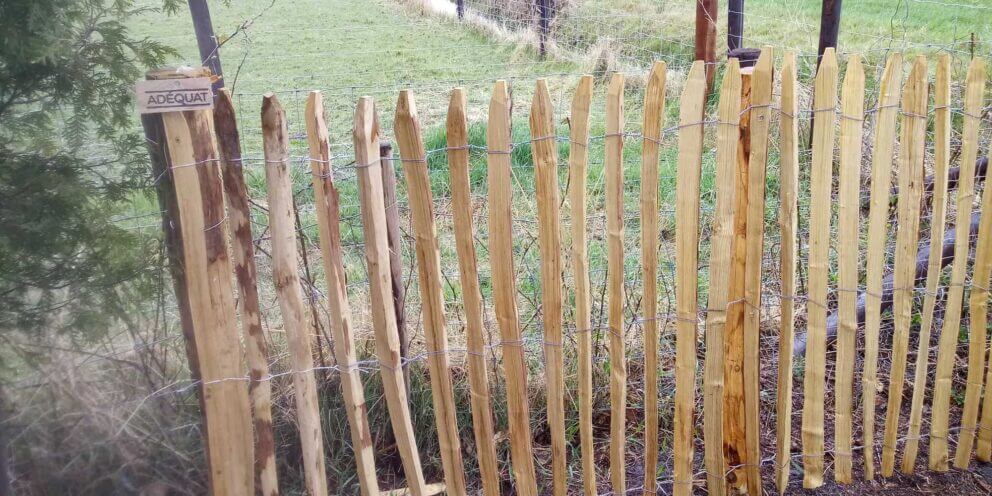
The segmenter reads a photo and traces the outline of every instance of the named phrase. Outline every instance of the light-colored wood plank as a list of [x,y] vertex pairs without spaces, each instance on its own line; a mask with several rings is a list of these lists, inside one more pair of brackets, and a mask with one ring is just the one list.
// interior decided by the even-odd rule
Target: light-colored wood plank
[[261,321],[250,207],[247,187],[244,178],[241,145],[234,106],[229,90],[221,89],[217,95],[213,114],[217,145],[221,156],[221,170],[231,232],[231,248],[238,291],[246,359],[249,367],[249,394],[252,406],[255,438],[255,469],[261,495],[272,496],[279,494],[275,457],[275,446],[272,425],[271,384],[269,377],[268,352]]
[[834,477],[837,482],[845,484],[852,481],[853,455],[852,451],[853,435],[852,407],[854,371],[856,358],[855,344],[857,329],[856,304],[859,280],[858,260],[860,219],[860,173],[862,154],[865,74],[860,56],[852,54],[848,60],[842,91],[840,123],[840,145],[837,245],[838,261],[838,274],[837,293],[839,319],[837,334],[835,378],[834,457],[835,466]]
[[376,350],[390,419],[404,471],[412,495],[421,496],[426,493],[425,483],[410,414],[400,355],[400,347],[392,299],[391,273],[382,184],[382,175],[379,151],[379,122],[373,99],[363,95],[356,106],[353,137],[363,227],[365,255],[369,277],[370,303]]
[[787,52],[784,57],[782,72],[780,115],[780,164],[779,221],[781,236],[780,266],[781,288],[781,317],[779,338],[776,412],[776,443],[775,474],[776,486],[781,494],[787,489],[791,469],[792,393],[793,389],[793,355],[792,348],[795,334],[796,284],[796,270],[798,247],[797,237],[798,227],[799,151],[797,111],[798,107],[796,57],[794,52]]
[[749,116],[751,131],[748,182],[747,241],[745,283],[744,325],[743,329],[744,347],[743,381],[744,389],[745,450],[747,489],[750,494],[761,494],[760,403],[760,340],[762,268],[765,204],[765,189],[773,83],[773,49],[767,46],[762,49],[752,76],[751,105]]
[[309,94],[305,109],[305,116],[312,182],[323,268],[327,285],[327,297],[330,326],[335,345],[334,350],[336,361],[341,370],[339,374],[356,465],[356,471],[363,496],[374,496],[379,493],[374,460],[373,445],[368,418],[363,386],[357,364],[357,356],[346,285],[346,278],[340,229],[340,204],[339,195],[332,176],[331,157],[327,126],[325,121],[322,94],[317,90]]
[[934,103],[934,174],[932,200],[932,213],[930,221],[930,245],[926,284],[926,291],[914,371],[913,390],[908,433],[901,468],[903,473],[912,474],[915,467],[918,452],[924,400],[927,388],[931,333],[936,302],[936,294],[941,274],[941,264],[947,200],[951,125],[950,116],[950,54],[941,54],[937,64]]
[[496,457],[495,440],[487,366],[484,318],[484,304],[481,293],[474,240],[473,209],[471,194],[466,92],[463,88],[455,88],[451,93],[446,122],[446,143],[450,175],[453,224],[466,323],[467,350],[473,429],[480,469],[483,493],[487,496],[500,495],[500,475]]
[[738,60],[732,57],[727,64],[720,93],[717,130],[716,199],[709,269],[710,287],[705,326],[706,338],[704,396],[704,443],[708,493],[715,496],[723,496],[726,492],[723,432],[724,354],[724,328],[727,321],[732,242],[734,234],[735,178],[735,165],[737,160],[741,94],[741,78]]
[[[970,315],[970,326],[979,329],[988,329],[989,286],[992,273],[992,187],[985,186],[982,198],[982,210],[979,221],[979,227],[973,272],[971,292],[969,297]],[[978,431],[978,439],[976,451],[976,456],[979,461],[988,462],[992,457],[992,394],[986,394],[982,407],[980,427]],[[985,378],[985,384],[992,384],[992,369]]]
[[[970,464],[979,407],[982,395],[988,330],[986,326],[977,326],[971,321],[969,332],[968,357],[965,398],[958,443],[955,454],[954,467],[965,471]],[[970,244],[968,223],[974,192],[974,171],[965,171],[962,166],[961,173],[972,179],[967,196],[961,196],[964,191],[964,177],[960,178],[958,203],[956,211],[959,219],[956,233],[963,248],[959,265],[956,251],[951,284],[952,289],[948,299],[948,309],[945,315],[945,326],[942,332],[959,329],[964,278],[957,279],[960,264],[962,273],[966,272]],[[962,137],[962,160],[975,164],[979,137],[977,133],[981,123],[982,99],[984,94],[986,75],[984,59],[973,59],[974,75],[969,69],[965,100],[965,127]]]
[[395,112],[394,127],[406,181],[412,228],[414,234],[423,324],[435,419],[445,483],[449,494],[465,495],[464,465],[462,460],[448,353],[448,344],[439,247],[431,187],[418,112],[411,90],[401,90]]
[[607,314],[609,331],[610,371],[610,474],[613,493],[617,496],[626,494],[625,432],[626,426],[626,396],[627,374],[625,344],[623,334],[624,279],[623,220],[623,152],[624,140],[622,135],[624,127],[623,101],[625,81],[622,73],[614,73],[606,92],[605,185],[606,234],[607,254]]
[[747,235],[750,144],[751,133],[750,129],[751,81],[754,67],[743,67],[741,71],[741,112],[735,168],[735,196],[733,237],[731,253],[730,279],[728,296],[727,321],[724,331],[724,408],[723,412],[724,432],[725,476],[730,494],[744,493],[747,488],[745,438],[744,371],[744,350],[745,286],[747,254]]
[[254,494],[252,425],[247,381],[229,379],[244,377],[244,369],[236,325],[235,305],[230,281],[232,271],[226,239],[226,225],[216,151],[212,134],[210,111],[166,112],[162,117],[169,159],[179,210],[186,281],[203,391],[204,423],[211,495]]
[[865,329],[865,349],[862,376],[862,440],[866,479],[873,479],[875,468],[875,416],[878,385],[877,374],[881,312],[882,279],[886,261],[886,241],[896,125],[902,76],[902,54],[896,53],[888,58],[881,79],[874,130],[875,137],[872,149],[872,161],[867,245],[866,254]]
[[836,56],[832,48],[827,48],[823,56],[816,76],[813,102],[814,123],[810,180],[810,243],[808,259],[809,277],[807,344],[805,364],[802,429],[804,477],[804,488],[817,488],[823,484],[824,452],[824,421],[826,321],[828,288],[832,174],[835,128],[834,122],[837,103],[837,89],[838,69]]
[[641,259],[643,270],[643,318],[644,342],[645,438],[644,442],[645,462],[643,495],[656,495],[657,480],[659,416],[658,407],[658,323],[657,295],[659,228],[658,193],[659,183],[659,153],[665,106],[666,63],[658,61],[652,67],[645,90],[642,153],[641,190],[640,206],[641,210]]
[[494,309],[501,336],[507,396],[507,414],[510,433],[511,466],[514,475],[516,493],[525,496],[537,496],[537,490],[531,439],[529,409],[527,391],[527,371],[519,324],[519,316],[516,299],[516,286],[513,253],[510,117],[511,103],[506,82],[500,79],[495,84],[490,104],[487,128],[489,207],[489,248],[493,289]]
[[562,330],[563,307],[562,294],[562,270],[560,202],[557,167],[558,163],[553,104],[545,79],[538,79],[531,106],[530,121],[538,219],[538,240],[540,255],[541,293],[541,309],[544,337],[544,347],[547,399],[547,417],[551,435],[553,495],[564,496],[567,490],[564,402],[564,376]]
[[318,404],[311,342],[314,332],[311,321],[307,320],[298,269],[297,243],[293,210],[292,183],[289,171],[289,142],[285,112],[274,94],[268,94],[263,97],[261,113],[272,252],[273,279],[286,333],[293,371],[292,375],[297,409],[297,419],[303,458],[306,489],[312,496],[328,495],[323,440]]
[[677,331],[676,340],[674,442],[674,474],[673,491],[676,496],[692,495],[693,479],[695,398],[696,388],[698,309],[700,186],[706,90],[706,75],[703,61],[695,61],[690,69],[680,100],[676,202],[676,287]]
[[887,478],[893,474],[897,441],[900,436],[899,423],[907,358],[909,333],[915,289],[915,270],[924,170],[927,102],[928,96],[926,59],[920,56],[915,61],[903,90],[902,113],[903,117],[901,130],[898,180],[899,184],[898,210],[893,293],[893,317],[894,325],[889,387],[882,452],[881,474]]
[[587,213],[586,192],[588,180],[588,149],[590,113],[593,84],[593,77],[585,74],[579,81],[572,100],[570,122],[569,181],[569,199],[571,211],[571,242],[570,247],[573,269],[575,308],[575,319],[578,347],[579,430],[584,495],[597,496],[595,455],[592,418],[593,389],[592,358],[591,300],[587,244]]

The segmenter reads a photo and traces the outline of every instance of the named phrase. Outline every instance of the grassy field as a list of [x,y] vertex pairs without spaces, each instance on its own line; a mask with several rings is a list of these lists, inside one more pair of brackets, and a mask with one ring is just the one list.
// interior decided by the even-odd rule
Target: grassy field
[[[532,424],[539,470],[547,470],[550,456],[543,402],[539,285],[534,196],[527,116],[534,79],[545,76],[551,84],[560,135],[568,135],[567,111],[578,73],[593,72],[598,76],[592,135],[602,137],[603,75],[616,68],[629,73],[626,120],[629,131],[640,130],[641,77],[654,59],[667,60],[670,70],[666,123],[674,123],[683,76],[692,56],[693,1],[574,0],[556,24],[551,58],[539,58],[532,33],[509,31],[480,18],[461,23],[437,12],[440,4],[386,0],[354,1],[247,0],[212,4],[214,25],[225,43],[221,50],[227,83],[236,96],[244,142],[250,194],[259,207],[255,210],[256,237],[265,232],[265,187],[258,115],[262,92],[276,92],[289,116],[303,242],[312,258],[307,278],[322,287],[312,196],[304,163],[303,104],[310,89],[323,90],[331,128],[337,183],[343,196],[342,227],[356,331],[367,335],[372,324],[364,313],[365,279],[361,231],[350,148],[351,110],[360,95],[375,96],[386,136],[390,135],[394,101],[400,88],[413,87],[420,105],[436,203],[452,347],[459,347],[464,337],[460,292],[452,239],[443,121],[450,88],[464,85],[469,95],[471,144],[485,146],[485,119],[492,81],[502,77],[512,81],[514,107],[513,152],[516,258],[523,331],[527,338],[532,377]],[[878,67],[888,49],[933,54],[943,48],[953,54],[960,67],[970,54],[970,33],[977,34],[976,52],[989,55],[992,8],[980,0],[958,0],[955,6],[924,0],[849,0],[845,5],[841,36],[842,52],[864,52],[871,67]],[[744,44],[798,50],[808,78],[815,60],[819,0],[748,0]],[[639,304],[639,243],[640,141],[630,138],[625,149],[625,196],[628,341],[631,349],[631,409],[641,411]],[[321,383],[330,474],[335,493],[354,493],[356,487],[334,377]],[[602,139],[590,146],[590,251],[594,294],[599,295],[605,281]],[[662,311],[671,303],[673,252],[676,141],[669,137],[662,149],[661,173],[663,294]],[[194,64],[198,56],[190,22],[184,11],[175,17],[147,14],[131,26],[136,32],[175,46],[181,55],[176,63]],[[391,443],[377,374],[366,374],[365,383],[379,462],[386,485],[402,485],[395,448]],[[414,368],[411,401],[428,477],[434,480],[441,476],[424,367]],[[490,300],[486,224],[485,152],[472,153],[473,193],[481,197],[474,209],[484,297]],[[459,418],[470,481],[477,482],[462,358],[455,357]],[[281,473],[292,484],[300,478],[291,416],[283,412],[278,419]],[[407,245],[404,254],[413,349],[423,347],[412,249]],[[597,427],[608,424],[605,334],[597,331]],[[662,345],[662,412],[671,412],[673,343],[667,327]],[[268,274],[267,259],[259,256],[267,328],[281,328]],[[711,149],[704,158],[702,225],[707,226],[712,202],[713,158]],[[502,381],[493,383],[497,429],[506,430]],[[631,467],[639,466],[640,422],[628,429]],[[768,191],[777,192],[777,157],[774,147],[769,162]],[[775,198],[768,199],[769,243],[774,248]],[[566,353],[569,387],[574,390],[574,345]],[[575,433],[577,413],[571,400],[566,413],[569,433]],[[285,368],[281,339],[276,338],[275,370]],[[281,404],[292,410],[285,381],[277,384]],[[136,199],[137,210],[154,210],[152,198]],[[725,16],[721,14],[719,47],[725,38]],[[567,142],[559,145],[562,166],[569,150]],[[701,293],[705,295],[707,270],[700,270]],[[508,461],[506,442],[500,444],[500,459]],[[603,311],[596,295],[594,324]],[[570,462],[577,461],[577,446],[570,444]],[[568,188],[564,166],[559,177],[563,190]],[[570,224],[567,201],[561,222]],[[704,243],[701,264],[705,267],[708,249]],[[574,321],[568,302],[565,322]],[[662,459],[661,469],[667,471],[671,460]],[[499,340],[490,324],[491,341]],[[368,342],[360,350],[369,356]],[[400,183],[401,209],[405,194]]]

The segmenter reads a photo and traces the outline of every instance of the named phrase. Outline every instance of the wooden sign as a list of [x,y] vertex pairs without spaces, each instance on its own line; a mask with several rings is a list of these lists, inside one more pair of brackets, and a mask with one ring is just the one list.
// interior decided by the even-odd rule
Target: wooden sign
[[138,110],[141,114],[210,109],[213,105],[213,99],[211,87],[211,79],[206,77],[192,78],[138,81],[135,86]]

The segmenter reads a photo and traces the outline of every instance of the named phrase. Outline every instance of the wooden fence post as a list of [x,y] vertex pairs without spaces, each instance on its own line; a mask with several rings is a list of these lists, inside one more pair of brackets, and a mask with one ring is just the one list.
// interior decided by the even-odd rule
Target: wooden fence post
[[707,476],[707,489],[713,496],[722,496],[726,493],[723,420],[724,386],[724,330],[727,320],[732,244],[734,235],[735,177],[735,166],[737,157],[741,96],[741,82],[740,67],[737,59],[733,58],[728,62],[723,79],[718,110],[717,147],[716,202],[711,240],[710,287],[705,325],[706,335],[704,402],[704,435],[705,465]]
[[[383,197],[389,252],[392,293],[392,306],[395,315],[400,354],[401,359],[406,360],[409,355],[409,341],[406,331],[405,296],[405,289],[402,272],[403,265],[402,254],[402,236],[400,228],[400,220],[396,172],[393,162],[393,152],[391,142],[382,139],[379,143],[379,154],[381,162]],[[403,371],[406,387],[410,388],[410,374],[409,369],[404,367]]]
[[379,152],[379,122],[372,97],[362,96],[356,107],[353,137],[363,225],[365,252],[370,284],[370,300],[375,336],[375,344],[390,418],[408,485],[413,496],[422,496],[427,492],[413,428],[402,371],[404,364],[399,355],[399,344],[394,310],[389,302],[393,301],[382,181],[381,160]]
[[557,143],[554,122],[553,105],[545,80],[538,79],[531,107],[530,120],[538,218],[538,231],[541,266],[541,309],[544,337],[544,351],[546,367],[547,417],[551,435],[553,495],[564,496],[567,490],[568,480],[566,469],[564,375],[562,323],[563,315],[562,280],[562,264],[558,176]]
[[676,386],[674,425],[674,474],[673,491],[676,496],[690,496],[693,491],[693,442],[697,356],[699,219],[700,215],[700,186],[706,90],[705,64],[698,60],[691,65],[680,100],[676,202],[676,290],[677,324],[675,377]]
[[[983,191],[982,202],[982,213],[980,214],[979,227],[972,280],[972,289],[969,297],[970,315],[970,324],[973,328],[986,329],[988,325],[989,285],[992,274],[992,188],[986,186]],[[977,457],[979,461],[988,462],[992,456],[992,395],[986,393],[982,407],[980,428],[978,430]],[[992,384],[992,370],[985,378],[986,385]]]
[[[236,313],[230,277],[232,272],[225,235],[226,225],[222,187],[209,109],[180,112],[168,112],[161,115],[162,128],[167,145],[167,169],[172,174],[181,232],[185,281],[203,393],[203,410],[210,493],[216,495],[254,493],[252,428],[247,382],[242,380],[244,372],[236,326]],[[184,78],[192,75],[170,70],[149,72],[148,79]]]
[[539,35],[539,54],[542,59],[546,57],[547,53],[547,41],[549,33],[550,23],[550,17],[551,15],[549,2],[552,0],[537,0],[539,21],[538,23]]
[[656,495],[657,477],[659,420],[658,403],[658,372],[659,314],[657,308],[657,293],[659,230],[658,190],[659,186],[659,157],[665,109],[666,64],[660,60],[653,64],[645,91],[642,137],[641,208],[641,258],[643,270],[643,289],[644,369],[645,463],[643,491],[644,495]]
[[[985,358],[988,330],[986,326],[975,326],[973,321],[969,329],[969,343],[965,398],[958,443],[955,454],[955,467],[962,470],[967,469],[970,463],[978,411],[982,395],[985,363]],[[980,125],[981,104],[976,104],[975,100],[982,101],[975,94],[984,95],[985,83],[985,62],[981,59],[975,59],[977,68],[974,80],[970,72],[965,102],[966,128],[962,136],[966,146],[968,154],[962,153],[962,159],[974,164],[977,159],[976,153],[979,139],[974,133]],[[945,316],[945,332],[958,328],[962,310],[963,288],[961,284],[965,280],[956,281],[952,273],[952,293],[948,300],[948,310]],[[974,187],[973,180],[966,198],[958,197],[958,216],[965,218],[963,212],[970,212]],[[960,265],[966,270],[970,243],[967,235],[962,242],[964,246]],[[984,287],[988,279],[986,275],[985,280],[972,285]],[[954,271],[958,270],[958,253],[956,253]],[[973,171],[967,171],[969,177],[974,178]],[[959,196],[966,184],[962,183]],[[963,224],[958,232],[964,231]]]
[[292,182],[289,172],[289,142],[285,112],[274,94],[266,94],[263,98],[261,115],[272,249],[273,278],[282,315],[291,357],[299,429],[307,491],[313,496],[327,496],[327,484],[324,454],[311,342],[314,329],[306,318],[298,267],[295,224],[293,214]]
[[783,62],[780,113],[780,168],[779,219],[781,242],[781,317],[779,338],[776,415],[776,445],[775,472],[776,486],[783,495],[787,487],[791,470],[793,363],[792,347],[795,333],[797,240],[798,222],[799,165],[798,107],[796,59],[795,52],[786,52]]
[[901,469],[903,473],[912,474],[915,468],[918,451],[924,399],[927,388],[931,336],[938,286],[941,276],[942,242],[945,235],[945,222],[948,187],[948,176],[951,132],[950,101],[950,55],[945,53],[938,60],[936,72],[934,106],[934,166],[932,208],[932,214],[930,224],[930,246],[926,280],[926,289],[913,382],[913,391],[909,427]]
[[865,477],[870,480],[874,477],[875,461],[874,435],[877,383],[877,373],[883,280],[886,252],[885,248],[891,183],[892,163],[902,70],[902,56],[896,53],[889,57],[882,75],[878,101],[878,110],[875,125],[875,136],[872,152],[871,186],[866,260],[865,319],[865,350],[862,377],[862,413],[863,430],[862,442],[865,461]]
[[754,69],[752,77],[751,107],[748,111],[749,127],[751,131],[748,176],[748,190],[746,233],[746,258],[744,279],[745,291],[743,334],[743,376],[745,439],[745,453],[747,485],[749,494],[761,494],[760,463],[760,419],[759,415],[760,391],[760,341],[762,261],[763,251],[766,169],[773,84],[773,53],[771,47],[764,47]]
[[234,259],[234,271],[238,287],[246,357],[250,372],[249,394],[254,416],[255,445],[255,467],[259,483],[259,489],[263,495],[278,495],[278,482],[275,461],[275,443],[272,426],[271,385],[266,341],[262,326],[257,281],[257,273],[251,224],[251,216],[248,192],[243,173],[244,166],[235,110],[230,92],[222,88],[215,99],[214,126],[222,163],[223,185],[230,219],[232,251]]
[[477,455],[479,461],[483,492],[487,496],[498,496],[500,492],[500,477],[495,444],[493,419],[487,365],[485,356],[486,346],[484,335],[484,303],[480,288],[474,239],[473,213],[469,169],[469,151],[466,92],[461,88],[455,88],[451,94],[446,125],[447,150],[451,181],[453,223],[465,311],[469,374],[473,425]]
[[331,331],[335,341],[334,352],[340,372],[341,384],[356,465],[357,476],[363,496],[379,496],[379,489],[376,477],[372,439],[367,416],[367,410],[352,330],[350,306],[348,300],[340,230],[340,198],[332,176],[331,158],[327,127],[324,118],[322,93],[313,90],[308,97],[305,110],[305,115],[312,181],[323,267],[327,284],[328,309]]
[[588,178],[588,148],[591,101],[593,86],[593,77],[585,74],[580,80],[573,96],[570,119],[569,192],[571,212],[571,252],[575,290],[575,322],[578,344],[579,427],[583,478],[583,491],[586,496],[596,496],[597,490],[592,415],[593,397],[591,300],[588,257],[587,252],[587,207],[586,193]]
[[718,5],[717,0],[696,0],[694,52],[695,59],[705,62],[707,93],[709,95],[713,88],[715,74],[716,48],[717,13]]
[[516,275],[513,262],[510,117],[511,104],[506,82],[500,79],[495,84],[490,104],[487,131],[489,203],[489,242],[495,315],[500,330],[506,380],[507,412],[510,435],[511,464],[516,484],[516,492],[522,496],[537,496],[537,489],[531,440],[529,409],[527,393],[527,371],[519,324],[519,316],[516,301]]
[[814,122],[819,124],[814,128],[810,185],[811,210],[809,224],[811,228],[809,255],[808,335],[809,345],[806,351],[802,424],[804,477],[804,488],[815,488],[823,485],[824,415],[826,318],[828,289],[830,230],[831,218],[830,197],[832,182],[835,108],[837,104],[837,60],[833,49],[828,49],[816,77],[814,103]]
[[913,303],[915,295],[915,253],[917,248],[924,169],[928,94],[926,61],[922,56],[917,58],[904,87],[902,107],[903,121],[901,137],[899,168],[898,226],[896,243],[893,294],[893,318],[894,324],[890,378],[882,454],[882,476],[891,476],[894,468],[896,444],[900,434],[899,425]]
[[626,473],[625,450],[627,368],[624,335],[624,267],[623,173],[623,123],[623,102],[625,81],[622,73],[614,73],[606,93],[605,184],[606,238],[608,266],[607,279],[608,321],[611,381],[610,386],[611,413],[610,438],[610,468],[612,488],[615,495],[620,496],[626,493]]
[[739,131],[734,173],[735,201],[733,216],[733,234],[729,280],[727,318],[724,330],[724,398],[723,417],[725,466],[724,471],[732,493],[745,492],[747,481],[746,471],[744,374],[744,324],[746,296],[747,253],[748,247],[747,231],[749,194],[749,182],[751,99],[753,66],[741,67],[741,81]]
[[439,246],[430,180],[427,168],[427,159],[416,105],[411,90],[401,90],[397,104],[395,116],[395,131],[407,184],[416,252],[422,308],[423,326],[425,335],[435,420],[447,493],[455,495],[465,495],[466,490],[451,376],[441,271]]
[[859,56],[853,54],[849,59],[842,89],[840,144],[837,245],[838,259],[838,311],[840,315],[837,336],[837,348],[835,374],[835,454],[835,480],[839,483],[850,483],[852,479],[852,401],[854,372],[856,360],[855,340],[857,331],[856,301],[858,292],[859,272],[858,268],[860,196],[860,172],[862,163],[864,102],[864,70]]

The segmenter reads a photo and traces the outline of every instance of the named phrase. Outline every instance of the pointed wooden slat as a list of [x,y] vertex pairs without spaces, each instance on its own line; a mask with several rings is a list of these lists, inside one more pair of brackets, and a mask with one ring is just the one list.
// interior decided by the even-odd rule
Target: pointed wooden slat
[[728,63],[721,88],[718,114],[717,143],[716,203],[711,244],[711,255],[709,267],[710,289],[705,326],[706,338],[704,400],[704,444],[708,494],[716,496],[723,496],[726,492],[724,455],[723,451],[724,329],[727,319],[729,282],[735,198],[735,166],[737,155],[739,129],[741,84],[740,69],[737,59],[733,57]]
[[340,205],[339,194],[333,180],[328,132],[324,116],[322,93],[314,91],[309,94],[305,109],[305,116],[312,182],[322,260],[327,286],[328,311],[336,361],[343,369],[340,373],[342,390],[350,431],[352,447],[355,457],[357,475],[363,496],[374,496],[380,493],[376,477],[372,440],[360,371],[355,365],[358,361],[351,321],[351,315],[346,286],[346,274],[343,261],[343,251],[340,230]]
[[702,159],[703,123],[706,92],[706,75],[703,61],[695,61],[690,69],[680,100],[677,185],[676,190],[676,290],[677,324],[675,380],[674,453],[674,474],[673,493],[678,496],[689,496],[692,492],[694,445],[693,434],[694,430],[697,354],[699,217],[701,163]]
[[445,484],[449,494],[464,495],[466,490],[449,361],[442,275],[440,264],[440,253],[431,186],[416,103],[410,90],[401,90],[397,104],[394,123],[396,137],[406,180],[418,271],[424,332],[434,412]]
[[292,183],[289,173],[289,142],[285,112],[274,94],[266,94],[262,104],[262,127],[272,251],[273,277],[290,352],[297,412],[306,488],[310,495],[323,496],[328,495],[323,442],[310,337],[314,334],[311,321],[307,320],[298,270],[297,243],[293,210]]
[[838,69],[836,56],[832,48],[828,48],[823,55],[816,77],[813,108],[814,118],[812,157],[810,180],[810,244],[808,257],[809,279],[807,348],[805,360],[804,395],[802,422],[804,488],[817,488],[823,484],[825,367],[826,322],[829,264],[829,259],[832,175],[835,128],[834,123],[837,100],[837,87]]
[[484,304],[481,293],[474,240],[473,211],[470,183],[466,92],[461,88],[455,88],[451,94],[446,123],[446,135],[451,183],[451,195],[454,232],[466,321],[467,355],[471,396],[472,421],[483,491],[486,496],[500,495],[500,477],[496,454],[490,392],[487,367],[484,316]]
[[244,179],[241,146],[236,120],[236,114],[229,89],[221,89],[217,95],[213,114],[216,139],[222,160],[221,168],[231,230],[231,252],[233,256],[235,278],[237,282],[246,358],[250,374],[249,394],[252,406],[255,441],[255,468],[261,494],[268,496],[279,494],[275,457],[275,444],[272,425],[271,382],[268,378],[269,371],[267,346],[262,326],[257,281],[257,277],[248,190]]
[[791,452],[793,365],[792,345],[795,333],[796,281],[798,214],[797,200],[799,188],[797,93],[796,57],[794,52],[787,52],[783,60],[780,119],[780,165],[779,222],[781,233],[781,319],[779,339],[776,420],[776,447],[775,470],[776,487],[783,494],[787,487],[791,470]]
[[530,112],[530,123],[538,218],[538,237],[541,264],[541,311],[544,335],[544,352],[546,365],[547,415],[551,438],[553,495],[564,496],[567,490],[564,402],[564,376],[562,330],[563,307],[562,294],[562,264],[558,177],[557,142],[555,136],[553,105],[545,79],[538,79]]
[[379,122],[373,99],[363,95],[356,106],[353,136],[364,240],[364,248],[369,277],[370,303],[376,350],[390,419],[408,486],[413,496],[423,496],[426,492],[424,478],[412,424],[400,357],[400,347],[392,296],[391,272],[383,195],[381,164],[379,150]]
[[653,64],[645,91],[642,152],[641,193],[640,203],[641,211],[641,258],[643,270],[644,346],[645,360],[644,364],[645,416],[645,473],[643,495],[656,495],[657,479],[659,418],[658,407],[658,330],[657,289],[659,234],[658,191],[659,185],[659,153],[665,106],[666,64],[660,61]]
[[875,413],[878,384],[877,373],[881,311],[882,280],[886,254],[886,238],[888,218],[894,143],[902,74],[902,57],[897,52],[888,58],[880,82],[877,116],[874,125],[874,141],[872,149],[871,193],[869,210],[866,272],[865,311],[865,352],[862,376],[862,409],[863,435],[862,440],[866,479],[874,479],[875,461]]
[[901,142],[898,180],[899,185],[898,211],[893,294],[893,317],[894,325],[889,387],[882,455],[882,476],[889,477],[893,473],[897,440],[900,436],[899,423],[913,303],[915,292],[915,256],[917,249],[924,170],[928,90],[925,58],[921,56],[916,59],[903,90]]
[[930,245],[926,284],[926,289],[913,382],[913,392],[908,432],[901,468],[903,473],[912,474],[915,468],[918,451],[924,399],[927,388],[931,333],[937,293],[941,272],[941,265],[947,198],[951,126],[950,113],[950,55],[945,53],[940,56],[937,65],[935,86],[934,149],[932,212],[930,223]]
[[761,494],[760,410],[760,339],[762,268],[765,204],[765,189],[773,83],[773,52],[771,47],[764,47],[754,69],[752,80],[750,119],[751,133],[748,178],[747,242],[746,251],[745,296],[743,331],[744,345],[743,383],[744,389],[745,450],[747,489],[750,494]]
[[594,77],[586,75],[581,77],[572,100],[570,122],[569,183],[569,198],[571,209],[571,243],[570,247],[575,285],[575,323],[577,331],[578,351],[579,427],[584,495],[597,496],[595,455],[593,435],[592,412],[593,394],[591,311],[591,301],[587,244],[587,217],[586,193],[588,177],[588,161],[589,117]]
[[852,479],[852,428],[852,403],[854,372],[856,357],[855,341],[857,330],[856,303],[859,279],[858,260],[860,219],[860,171],[862,156],[865,76],[861,58],[855,54],[849,58],[843,85],[840,122],[840,145],[837,243],[838,261],[838,306],[839,318],[835,375],[835,413],[834,440],[835,480],[839,483],[850,483]]
[[[968,357],[965,398],[959,438],[955,454],[955,467],[965,471],[970,463],[977,419],[983,388],[987,334],[988,330],[986,326],[975,326],[976,322],[971,322],[969,333]],[[952,291],[949,297],[943,333],[959,327],[964,278],[956,279],[959,264],[963,273],[967,268],[970,230],[963,227],[969,217],[965,212],[970,212],[974,193],[974,184],[972,179],[967,196],[961,196],[965,189],[963,181],[959,186],[957,213],[961,226],[957,232],[966,233],[958,242],[964,247],[958,264],[958,253],[956,252],[951,284]],[[975,163],[978,144],[977,130],[980,125],[981,101],[985,88],[985,64],[983,59],[975,59],[975,75],[969,71],[965,101],[965,129],[962,135],[963,148],[962,159]],[[962,173],[973,179],[974,173],[962,169]],[[977,285],[985,287],[988,277]]]
[[186,285],[202,384],[203,410],[207,459],[211,495],[254,494],[252,426],[248,390],[245,381],[228,379],[243,377],[244,371],[236,324],[236,311],[231,284],[232,269],[228,255],[223,195],[210,121],[210,111],[171,112],[162,114],[162,122],[178,207]]
[[[970,324],[973,328],[986,329],[988,325],[989,287],[992,270],[992,187],[986,186],[983,191],[982,202],[982,211],[980,215],[978,236],[972,280],[972,286],[969,299],[970,313]],[[978,437],[976,457],[983,462],[988,462],[992,457],[992,394],[986,394],[982,407],[980,427],[978,431]],[[985,384],[992,384],[992,368],[985,379]]]
[[490,105],[487,131],[489,211],[489,250],[491,261],[494,307],[503,345],[502,349],[506,379],[508,425],[510,432],[511,465],[516,483],[515,491],[522,496],[537,496],[537,490],[531,439],[529,409],[527,391],[527,369],[522,345],[516,296],[515,270],[513,261],[510,114],[511,103],[505,81],[496,81]]
[[623,222],[623,97],[625,82],[623,74],[616,73],[612,76],[606,95],[605,184],[606,236],[608,269],[607,278],[608,317],[610,362],[610,421],[610,470],[612,490],[618,496],[626,493],[625,433],[626,423],[626,397],[627,375],[625,344],[623,334],[624,281],[623,246],[624,227]]

